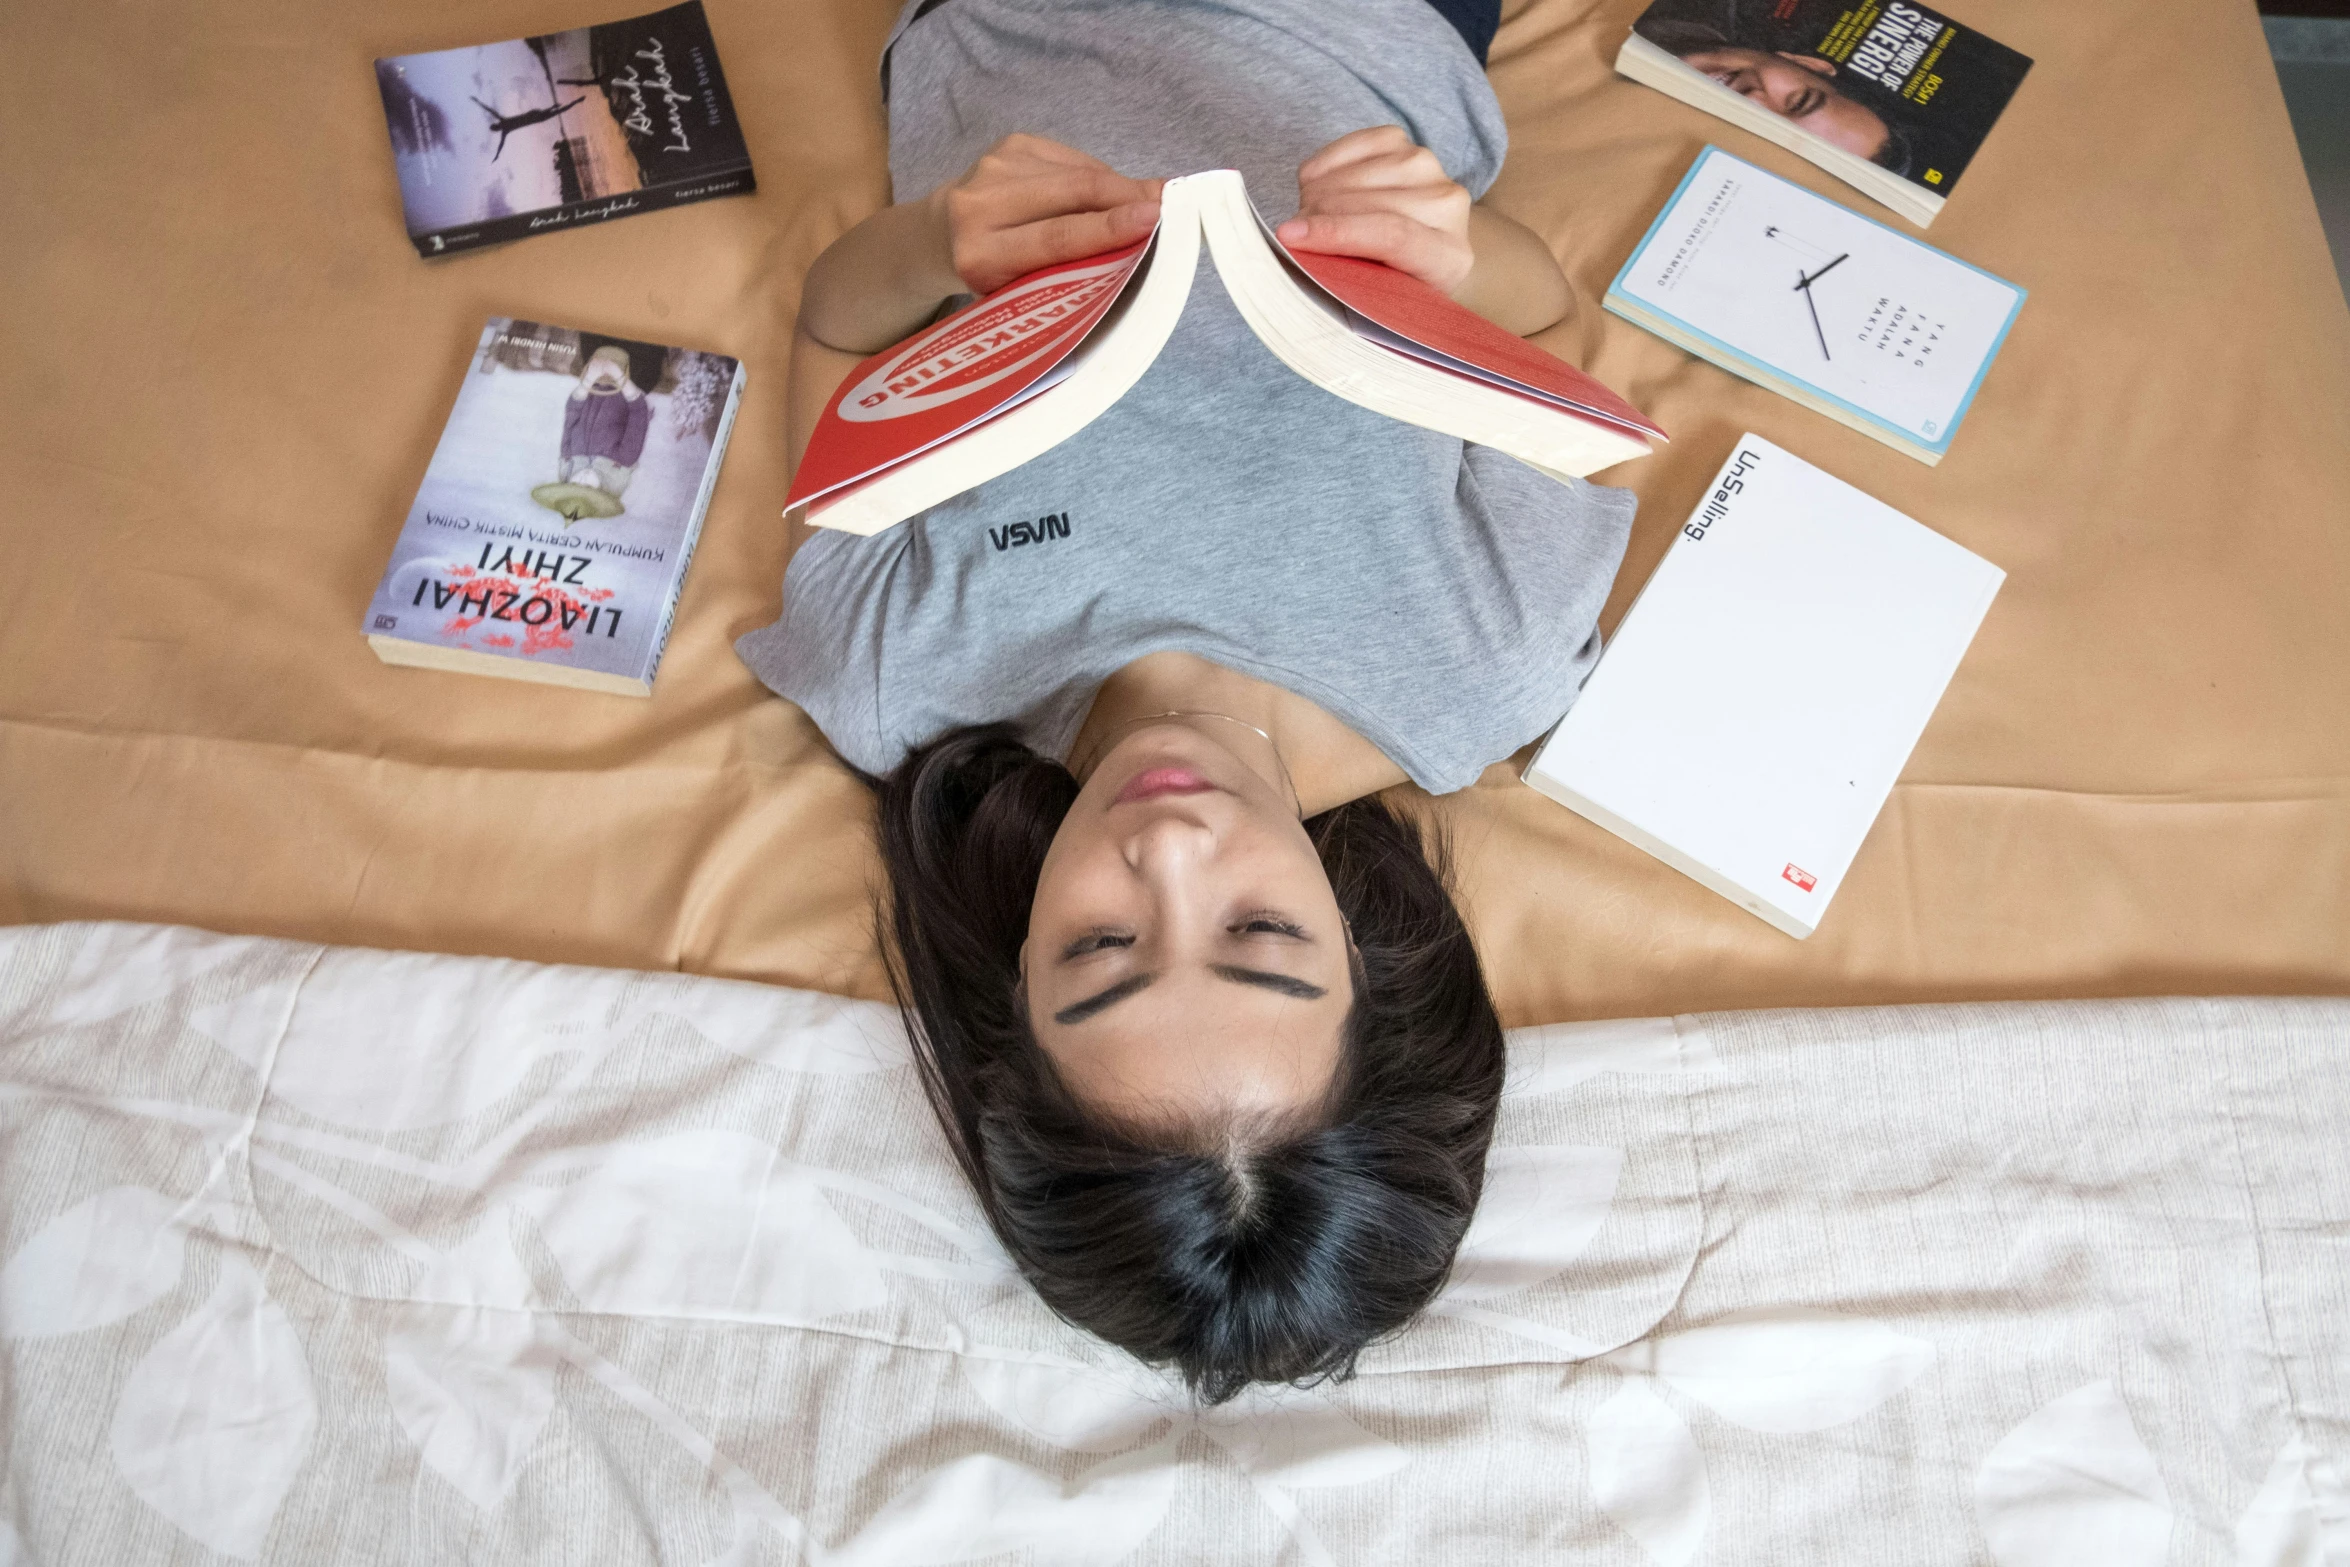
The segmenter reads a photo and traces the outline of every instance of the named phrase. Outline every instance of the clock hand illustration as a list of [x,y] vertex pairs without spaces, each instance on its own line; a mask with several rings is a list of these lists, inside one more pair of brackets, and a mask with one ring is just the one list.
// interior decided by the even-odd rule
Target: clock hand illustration
[[1819,261],[1830,253],[1825,248],[1784,225],[1774,224],[1763,228],[1763,237],[1797,253],[1806,265]]
[[1811,318],[1824,359],[1832,359],[1811,290],[1813,285],[1849,257],[1849,252],[1838,255],[1816,271],[1806,274],[1800,272],[1793,290],[1802,294]]

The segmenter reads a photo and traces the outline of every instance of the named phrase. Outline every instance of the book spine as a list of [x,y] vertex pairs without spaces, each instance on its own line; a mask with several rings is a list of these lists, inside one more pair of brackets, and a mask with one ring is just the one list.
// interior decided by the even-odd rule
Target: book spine
[[579,227],[725,196],[751,193],[757,186],[748,162],[735,169],[723,169],[695,178],[614,195],[411,236],[418,253],[428,260],[557,229]]
[[642,676],[648,687],[655,677],[675,621],[685,580],[728,445],[746,379],[744,368],[738,360],[704,472],[686,524],[673,583]]
[[1965,407],[1952,417],[1938,444],[1930,444],[1878,416],[1851,405],[1763,362],[1717,341],[1613,288],[1602,300],[1602,308],[1654,334],[1686,352],[1729,373],[1782,396],[1930,466],[1937,466],[1953,440]]
[[1944,203],[1943,195],[1832,145],[1770,112],[1754,110],[1740,94],[1650,45],[1635,33],[1620,52],[1615,67],[1620,73],[1679,102],[1776,145],[1819,168],[1922,228],[1929,227]]
[[1794,939],[1805,940],[1816,928],[1816,919],[1807,921],[1760,896],[1733,877],[1692,856],[1570,786],[1542,772],[1540,755],[1521,777],[1523,782],[1566,808],[1742,908]]

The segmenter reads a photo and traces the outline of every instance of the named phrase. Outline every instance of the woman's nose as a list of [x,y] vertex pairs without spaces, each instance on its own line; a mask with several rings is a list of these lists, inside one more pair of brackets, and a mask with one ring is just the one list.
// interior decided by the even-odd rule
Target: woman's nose
[[1205,822],[1175,815],[1162,816],[1137,830],[1125,843],[1126,858],[1131,868],[1148,878],[1180,874],[1212,856],[1216,842],[1213,828]]

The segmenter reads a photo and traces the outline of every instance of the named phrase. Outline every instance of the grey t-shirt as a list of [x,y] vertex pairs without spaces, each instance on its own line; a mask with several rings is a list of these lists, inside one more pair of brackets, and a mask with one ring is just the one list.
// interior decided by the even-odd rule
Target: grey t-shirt
[[[820,530],[790,562],[781,619],[737,644],[769,686],[803,707],[854,766],[880,773],[948,726],[1010,719],[1039,750],[1064,755],[1103,680],[1153,651],[1188,651],[1310,698],[1369,739],[1431,793],[1460,789],[1564,713],[1599,650],[1595,622],[1621,559],[1634,505],[1628,492],[1551,480],[1501,455],[1371,413],[1312,386],[1273,358],[1238,316],[1206,256],[1171,341],[1127,396],[1078,434],[1022,467],[868,539]],[[1473,55],[1424,0],[948,0],[896,34],[892,49],[892,169],[898,200],[923,195],[1014,129],[1054,137],[1136,175],[1236,167],[1272,221],[1295,209],[1295,166],[1318,147],[1362,125],[1401,123],[1474,193],[1491,183],[1504,147],[1498,108]]]

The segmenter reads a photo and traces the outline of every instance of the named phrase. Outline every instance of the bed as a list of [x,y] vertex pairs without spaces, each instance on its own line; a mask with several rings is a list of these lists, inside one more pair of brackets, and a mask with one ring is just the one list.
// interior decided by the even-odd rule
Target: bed
[[[1612,624],[1737,434],[1753,429],[1994,559],[2009,581],[1822,930],[1798,944],[1522,788],[1507,765],[1442,803],[1471,919],[1513,1034],[1489,1197],[1439,1307],[1342,1383],[1205,1410],[1048,1315],[1015,1281],[929,1128],[874,959],[868,803],[804,718],[747,676],[729,643],[773,614],[785,559],[780,392],[796,279],[828,240],[887,196],[873,68],[888,0],[710,1],[761,193],[426,265],[406,248],[367,59],[589,20],[575,9],[394,3],[361,9],[239,5],[187,16],[21,6],[0,25],[8,455],[0,669],[0,1561],[1135,1562],[2101,1563],[2350,1564],[2350,1176],[2350,769],[2350,330],[2251,7],[1973,0],[1967,17],[2039,63],[1930,240],[2033,291],[1951,457],[1930,471],[1597,312],[1602,286],[1705,140],[1846,200],[1810,167],[1611,75],[1631,0],[1512,0],[1493,58],[1515,148],[1495,199],[1557,245],[1585,307],[1545,340],[1655,413],[1675,443],[1610,476],[1643,498]],[[656,694],[648,703],[379,666],[356,625],[485,315],[537,316],[739,354],[751,386]]]
[[[23,82],[0,99],[9,357],[0,425],[11,433],[0,622],[0,922],[124,917],[329,943],[691,972],[876,998],[868,803],[802,715],[757,687],[729,642],[773,616],[786,557],[779,404],[796,278],[831,237],[887,196],[874,66],[890,0],[787,0],[710,9],[762,182],[758,194],[424,264],[405,245],[368,58],[576,23],[576,9],[395,3],[354,10],[238,5],[121,28],[103,7],[18,7],[3,27]],[[1494,199],[1554,241],[1584,300],[1544,341],[1628,393],[1675,433],[1668,451],[1615,472],[1643,501],[1612,624],[1738,433],[1753,429],[1997,561],[2008,583],[1821,931],[1796,943],[1520,786],[1506,765],[1438,808],[1456,842],[1471,921],[1512,1024],[1762,1006],[2206,992],[2341,992],[2350,982],[2350,327],[2250,7],[1978,0],[1967,17],[2039,62],[1930,240],[2032,291],[1950,458],[1934,471],[1702,364],[1595,308],[1598,293],[1708,138],[1839,199],[1859,200],[1795,159],[1611,75],[1631,0],[1513,0],[1492,56],[1515,147]],[[538,316],[739,354],[750,386],[655,697],[645,702],[379,666],[356,628],[485,315]]]
[[1254,1392],[1212,1410],[1049,1314],[1011,1271],[926,1117],[894,1012],[880,1003],[695,976],[372,951],[103,922],[0,929],[0,1356],[7,1404],[0,1563],[633,1562],[885,1567],[956,1563],[1843,1563],[1893,1567],[2318,1567],[2350,1561],[2350,1172],[2338,1152],[2350,1105],[2350,1001],[2186,999],[1776,1010],[1518,1029],[1484,1203],[1436,1307],[1338,1385]]

